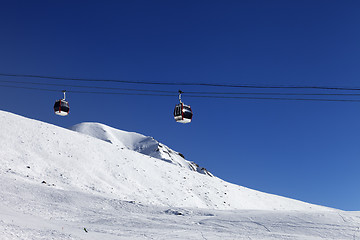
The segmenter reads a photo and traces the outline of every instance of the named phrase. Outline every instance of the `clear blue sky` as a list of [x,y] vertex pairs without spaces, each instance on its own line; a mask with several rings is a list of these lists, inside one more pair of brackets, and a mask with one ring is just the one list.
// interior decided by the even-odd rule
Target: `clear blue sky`
[[[178,82],[234,84],[359,87],[360,67],[360,3],[355,1],[248,1],[1,1],[0,16],[0,73],[48,75],[52,76],[156,82]],[[345,210],[360,210],[359,172],[360,166],[360,103],[196,98],[183,95],[184,102],[191,105],[194,112],[193,123],[186,125],[176,123],[171,116],[178,97],[110,95],[68,92],[71,114],[65,118],[54,116],[52,109],[55,100],[63,95],[59,92],[0,87],[1,109],[65,127],[87,121],[101,122],[116,128],[150,135],[211,171],[217,176],[233,183],[266,192]],[[0,85],[8,85],[74,91],[106,91],[102,90],[64,87],[63,84],[173,91],[210,91],[265,92],[265,90],[238,89],[191,86],[162,86],[104,83],[84,83],[45,79],[12,78],[1,76],[0,81],[22,81],[58,84],[58,86],[45,86],[0,82]],[[292,90],[266,90],[270,92],[333,93],[329,91]]]

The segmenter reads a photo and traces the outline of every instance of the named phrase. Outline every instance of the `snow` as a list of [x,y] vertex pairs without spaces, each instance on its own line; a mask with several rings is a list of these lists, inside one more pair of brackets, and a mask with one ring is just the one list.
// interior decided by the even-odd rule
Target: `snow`
[[153,138],[136,133],[131,132],[127,132],[120,130],[112,128],[103,124],[97,123],[82,123],[71,127],[70,129],[99,139],[113,144],[118,147],[125,148],[150,156],[173,164],[190,169],[190,170],[194,170],[194,164],[184,159],[181,154],[172,150],[163,144],[160,143]]
[[83,123],[76,125],[69,130],[6,112],[0,111],[0,122],[2,126],[0,133],[0,222],[0,239],[221,239],[360,239],[360,212],[347,212],[315,205],[253,190],[226,182],[199,168],[195,168],[196,164],[186,160],[177,152],[149,137],[116,129],[97,123]]

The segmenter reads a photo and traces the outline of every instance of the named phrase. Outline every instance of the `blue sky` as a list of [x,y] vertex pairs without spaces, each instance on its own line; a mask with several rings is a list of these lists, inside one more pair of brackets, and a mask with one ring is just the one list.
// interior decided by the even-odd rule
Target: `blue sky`
[[[154,82],[188,82],[193,83],[312,86],[327,86],[359,88],[360,32],[359,2],[353,1],[67,1],[2,1],[0,12],[0,73],[25,74],[66,77]],[[58,86],[47,86],[0,82],[1,109],[65,127],[82,122],[100,122],[116,128],[149,135],[178,151],[227,181],[262,191],[345,210],[360,210],[359,174],[360,102],[330,102],[196,98],[183,94],[183,101],[191,106],[194,112],[193,123],[185,125],[176,123],[171,115],[178,100],[176,94],[177,90],[204,92],[212,91],[220,92],[347,93],[342,91],[236,89],[194,86],[175,86],[96,83],[0,76],[0,81],[16,81],[58,84]],[[65,87],[63,84],[174,91],[174,97],[120,95],[77,93],[70,91],[106,91],[102,90]],[[69,91],[67,96],[72,112],[65,118],[55,116],[52,109],[55,100],[61,97],[64,87]],[[3,87],[5,85],[51,89],[59,92]]]

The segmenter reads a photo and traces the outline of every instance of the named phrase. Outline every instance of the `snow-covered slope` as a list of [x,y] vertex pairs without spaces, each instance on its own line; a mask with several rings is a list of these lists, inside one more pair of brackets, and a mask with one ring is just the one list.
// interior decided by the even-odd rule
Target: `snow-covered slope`
[[[360,213],[331,209],[256,191],[228,183],[216,177],[205,174],[200,174],[187,166],[188,162],[182,159],[179,163],[172,157],[178,155],[175,151],[167,150],[171,155],[170,160],[145,149],[156,150],[156,141],[135,133],[127,133],[98,124],[85,124],[92,137],[74,131],[0,111],[0,182],[0,240],[9,240],[67,239],[76,240],[102,239],[106,240],[133,239],[247,239],[258,240],[269,239],[319,240],[360,239]],[[102,134],[94,135],[97,129]]]
[[[24,180],[32,184],[44,186],[62,190],[95,194],[121,200],[133,201],[137,203],[176,207],[192,207],[212,209],[302,210],[330,210],[330,209],[282,197],[253,190],[226,182],[218,178],[196,172],[184,166],[188,163],[184,160],[164,161],[161,156],[152,157],[151,154],[156,147],[156,141],[135,133],[127,133],[99,124],[91,124],[87,129],[93,131],[91,135],[96,135],[99,139],[49,124],[5,112],[0,112],[0,123],[2,127],[0,134],[0,168],[2,174]],[[134,150],[150,153],[150,157]],[[83,125],[79,125],[78,129]]]
[[43,240],[47,239],[76,240],[126,240],[131,239],[182,240],[186,239],[199,240],[216,240],[220,239],[255,240],[358,240],[360,236],[360,213],[336,211],[281,211],[237,210],[221,210],[167,207],[144,205],[98,195],[76,191],[67,191],[39,184],[34,184],[23,179],[7,177],[0,173],[0,240]]
[[196,163],[185,160],[185,158],[182,154],[171,149],[165,145],[158,142],[153,137],[145,136],[141,134],[132,132],[128,132],[120,130],[98,123],[91,123],[83,123],[70,127],[70,129],[102,140],[113,144],[118,147],[130,149],[149,156],[174,164],[204,174],[211,176],[213,175],[203,167],[199,167]]

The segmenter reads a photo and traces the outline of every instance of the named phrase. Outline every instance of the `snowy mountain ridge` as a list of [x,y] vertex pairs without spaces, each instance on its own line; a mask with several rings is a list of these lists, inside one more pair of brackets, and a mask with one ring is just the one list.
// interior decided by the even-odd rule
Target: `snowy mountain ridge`
[[193,162],[187,161],[182,154],[171,149],[165,145],[158,142],[153,137],[145,136],[141,134],[133,132],[128,132],[113,128],[103,124],[99,123],[85,122],[73,126],[69,128],[74,131],[88,135],[110,143],[115,145],[118,147],[126,148],[164,161],[204,174],[211,176],[213,176],[209,171]]
[[102,140],[73,131],[35,120],[30,119],[6,112],[0,112],[0,123],[3,127],[0,133],[0,169],[4,177],[25,181],[36,185],[40,184],[57,189],[68,191],[90,193],[117,199],[145,204],[176,207],[190,207],[210,209],[246,209],[269,210],[300,210],[311,211],[316,209],[326,211],[331,209],[253,190],[226,182],[216,177],[212,177],[192,171],[184,166],[188,163],[182,159],[182,164],[165,161],[131,150],[139,147],[142,141],[147,148],[142,148],[145,152],[150,149],[154,150],[157,143],[139,134],[122,132],[103,125],[95,124],[87,124],[87,129],[98,133],[102,131],[106,135],[96,135]]

